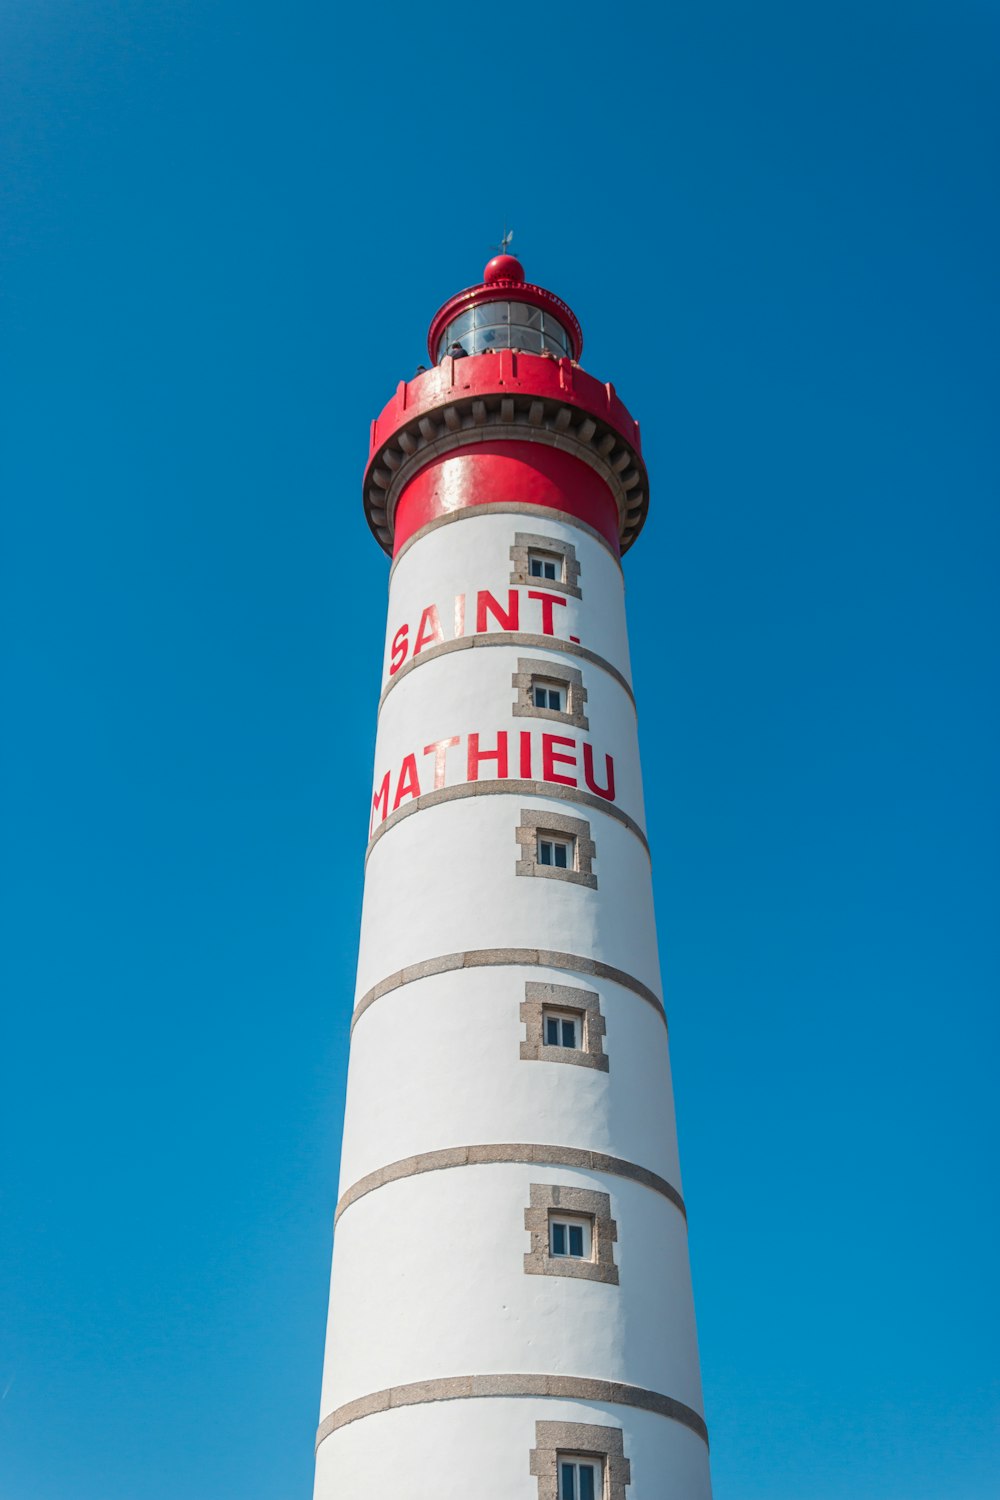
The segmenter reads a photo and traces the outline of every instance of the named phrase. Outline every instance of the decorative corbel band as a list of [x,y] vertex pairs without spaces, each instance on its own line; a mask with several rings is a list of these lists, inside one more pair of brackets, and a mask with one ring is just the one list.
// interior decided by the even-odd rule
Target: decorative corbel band
[[[419,654],[403,664],[394,675],[389,678],[382,690],[379,701],[379,712],[389,692],[419,666],[453,652],[481,648],[514,646],[524,649],[546,649],[578,657],[608,673],[625,690],[634,709],[635,697],[630,684],[622,672],[605,658],[574,642],[554,636],[538,635],[533,633],[491,631],[471,635],[425,647]],[[463,512],[459,514],[473,514],[476,512]]]
[[666,1026],[666,1016],[661,999],[651,988],[634,976],[613,966],[591,958],[555,950],[499,947],[455,952],[420,961],[388,975],[362,994],[356,1003],[351,1024],[351,1032],[364,1013],[379,999],[406,985],[447,972],[485,967],[529,966],[561,969],[618,984],[651,1006]]
[[384,1389],[343,1404],[323,1419],[317,1431],[316,1448],[338,1429],[363,1418],[403,1407],[431,1402],[483,1398],[551,1398],[619,1405],[646,1411],[680,1423],[708,1444],[708,1433],[703,1417],[687,1404],[655,1391],[621,1382],[583,1377],[534,1373],[516,1374],[464,1375],[416,1382]]
[[456,397],[451,403],[415,415],[394,431],[369,462],[366,478],[365,505],[370,524],[385,548],[391,552],[397,502],[413,475],[436,458],[482,442],[509,439],[533,442],[561,449],[582,461],[603,479],[616,503],[621,551],[627,550],[642,526],[648,505],[648,481],[642,457],[610,422],[602,421],[559,399],[538,399],[529,393],[511,396],[500,393]]
[[[459,800],[498,795],[535,796],[580,804],[612,817],[635,835],[649,856],[650,850],[645,833],[634,819],[614,803],[579,788],[566,787],[552,782],[495,777],[480,781],[459,783],[423,793],[413,798],[391,813],[372,831],[365,854],[366,865],[374,848],[382,837],[406,818],[424,809]],[[561,823],[578,823],[590,828],[583,820],[569,819],[555,813],[538,813],[539,826],[558,831]],[[590,878],[575,882],[596,887],[596,878],[590,873]],[[592,851],[581,855],[584,862],[594,856]],[[541,869],[536,871],[519,870],[518,873],[544,873]],[[557,875],[564,876],[568,872],[560,870]]]
[[387,1165],[361,1178],[342,1194],[335,1211],[335,1225],[348,1208],[365,1196],[391,1183],[429,1172],[479,1165],[524,1164],[574,1168],[634,1181],[668,1199],[686,1219],[686,1208],[678,1190],[656,1173],[627,1160],[590,1150],[558,1145],[500,1143],[496,1144],[460,1146],[422,1153]]

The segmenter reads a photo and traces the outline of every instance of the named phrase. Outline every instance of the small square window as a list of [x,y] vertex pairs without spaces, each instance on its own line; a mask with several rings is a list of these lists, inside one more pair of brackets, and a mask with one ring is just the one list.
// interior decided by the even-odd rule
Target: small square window
[[554,554],[532,551],[529,554],[529,576],[533,578],[554,581],[563,581],[563,558]]
[[627,1500],[626,1491],[631,1484],[631,1464],[624,1452],[624,1434],[621,1428],[587,1423],[538,1421],[535,1425],[536,1447],[531,1450],[530,1472],[538,1479],[537,1500]]
[[599,1071],[609,1072],[609,1060],[603,1049],[606,1026],[599,995],[576,987],[527,981],[525,985],[525,998],[520,1007],[520,1019],[525,1025],[525,1036],[519,1046],[520,1060],[542,1062],[548,1064],[568,1064],[593,1068]]
[[588,1260],[592,1259],[593,1235],[592,1219],[581,1217],[568,1218],[552,1216],[550,1220],[550,1256],[557,1258],[568,1258],[580,1260]]
[[573,725],[585,731],[589,729],[586,707],[588,692],[583,683],[583,673],[578,669],[539,658],[518,657],[518,670],[511,676],[511,684],[517,691],[516,701],[512,706],[512,713],[516,716],[543,718]]
[[538,708],[552,710],[560,713],[564,711],[564,689],[535,681],[533,685],[532,693],[534,706]]
[[[555,536],[516,531],[510,551],[511,566],[510,583],[522,585],[539,582],[547,586],[550,590],[582,599],[580,584],[581,567],[574,545]],[[544,345],[548,338],[547,331],[538,330],[528,333],[510,328],[511,335],[516,337],[517,347],[536,350]]]
[[559,1487],[558,1500],[603,1500],[603,1465],[600,1459],[560,1454],[558,1458]]
[[597,852],[592,836],[589,822],[554,812],[523,809],[515,833],[518,852],[516,875],[558,880],[595,889],[598,883],[592,867]]
[[[525,1274],[595,1281],[610,1285],[619,1285],[619,1272],[614,1260],[614,1246],[617,1240],[617,1223],[611,1216],[610,1194],[558,1184],[536,1184],[530,1186],[530,1204],[524,1213],[524,1225],[530,1236],[530,1248],[523,1257]],[[576,1451],[585,1445],[575,1444]]]
[[537,855],[539,865],[552,867],[560,869],[573,869],[573,844],[570,840],[558,839],[545,835],[539,835]]
[[583,1044],[583,1016],[551,1011],[544,1011],[544,1037],[545,1045],[574,1049],[580,1048]]

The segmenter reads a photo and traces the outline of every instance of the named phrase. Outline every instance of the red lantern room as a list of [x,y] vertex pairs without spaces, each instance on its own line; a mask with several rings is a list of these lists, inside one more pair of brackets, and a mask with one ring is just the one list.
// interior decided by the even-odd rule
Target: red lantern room
[[579,323],[569,307],[549,291],[526,282],[522,265],[513,255],[496,255],[485,267],[483,283],[456,294],[435,315],[428,334],[428,352],[435,364],[446,354],[472,355],[510,348],[523,352],[579,359],[582,352],[583,338]]
[[643,525],[648,507],[648,482],[637,425],[610,384],[601,382],[580,369],[583,333],[573,311],[552,292],[527,281],[519,260],[502,253],[487,263],[482,283],[455,294],[439,310],[429,326],[428,349],[433,366],[401,385],[372,426],[370,455],[364,483],[365,508],[370,527],[383,548],[393,556],[424,527],[471,505],[513,505],[525,511],[560,512],[593,528],[619,552],[627,551]]

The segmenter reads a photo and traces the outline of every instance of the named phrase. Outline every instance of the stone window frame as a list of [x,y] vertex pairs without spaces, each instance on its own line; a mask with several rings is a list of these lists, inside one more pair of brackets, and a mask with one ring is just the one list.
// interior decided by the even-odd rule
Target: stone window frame
[[[613,1247],[617,1239],[617,1223],[611,1216],[611,1195],[599,1191],[548,1183],[531,1183],[529,1205],[524,1211],[524,1227],[530,1234],[530,1249],[524,1255],[525,1274],[561,1276],[618,1286],[619,1270],[614,1261]],[[556,1213],[589,1218],[592,1230],[592,1253],[589,1259],[552,1256],[550,1252],[550,1218]]]
[[537,1500],[558,1500],[558,1464],[560,1456],[599,1459],[604,1469],[604,1488],[601,1500],[626,1500],[626,1487],[631,1485],[631,1462],[624,1454],[624,1437],[622,1429],[605,1425],[569,1422],[535,1421],[535,1447],[530,1450],[529,1473],[538,1480]]
[[[553,812],[523,809],[515,834],[519,853],[516,865],[516,875],[560,880],[596,890],[598,883],[591,866],[597,853],[589,821]],[[571,838],[574,842],[574,867],[565,869],[554,865],[541,865],[538,859],[538,838],[545,833],[557,838]]]
[[[525,1024],[525,1038],[520,1045],[520,1058],[581,1066],[605,1072],[609,1071],[609,1058],[603,1050],[603,1039],[606,1033],[606,1023],[598,993],[571,986],[542,982],[526,981],[525,997],[520,1006],[520,1020]],[[573,1048],[547,1045],[544,1039],[544,1011],[550,1008],[572,1013],[581,1018],[581,1047]]]
[[[511,683],[517,691],[517,698],[512,708],[513,716],[545,719],[575,726],[585,731],[589,730],[589,722],[584,711],[588,695],[583,683],[583,673],[578,669],[541,659],[518,657],[517,670],[512,676]],[[533,687],[537,678],[565,687],[567,708],[563,711],[535,706],[533,699]]]
[[[556,537],[517,532],[509,553],[512,566],[509,580],[511,584],[526,586],[542,586],[547,590],[582,599],[582,591],[579,586],[580,568],[575,546]],[[549,552],[563,559],[563,579],[550,580],[530,577],[530,551]]]

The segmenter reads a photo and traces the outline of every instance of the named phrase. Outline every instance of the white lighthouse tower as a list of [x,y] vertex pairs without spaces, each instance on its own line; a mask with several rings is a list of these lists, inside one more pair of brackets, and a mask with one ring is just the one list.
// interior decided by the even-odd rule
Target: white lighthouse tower
[[364,491],[369,523],[392,562],[317,1461],[316,1500],[710,1500],[710,1479],[655,927],[620,558],[645,521],[649,490],[635,423],[613,390],[580,368],[582,336],[573,312],[504,254],[488,264],[483,283],[451,298],[430,326],[431,369],[402,384],[374,425]]

